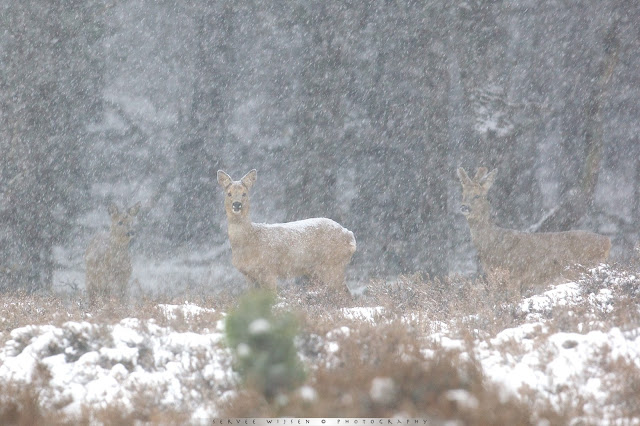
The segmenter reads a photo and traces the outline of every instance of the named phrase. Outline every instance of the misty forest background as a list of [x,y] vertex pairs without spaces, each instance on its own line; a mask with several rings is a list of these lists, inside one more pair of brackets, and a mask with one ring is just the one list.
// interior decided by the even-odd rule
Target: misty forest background
[[613,237],[612,259],[630,261],[640,228],[640,2],[591,0],[343,1],[309,0],[271,1],[197,0],[0,0],[0,289],[49,289],[63,258],[82,269],[82,254],[92,233],[108,224],[106,204],[144,202],[132,255],[167,260],[180,253],[215,252],[212,265],[230,263],[222,196],[214,173],[222,168],[237,179],[253,167],[259,172],[253,192],[252,216],[255,221],[275,222],[321,216],[331,217],[355,233],[359,248],[348,271],[351,281],[420,271],[434,275],[478,272],[467,224],[459,211],[460,187],[455,171],[461,165],[471,172],[481,165],[500,170],[490,196],[496,220],[501,226],[540,231],[587,229]]

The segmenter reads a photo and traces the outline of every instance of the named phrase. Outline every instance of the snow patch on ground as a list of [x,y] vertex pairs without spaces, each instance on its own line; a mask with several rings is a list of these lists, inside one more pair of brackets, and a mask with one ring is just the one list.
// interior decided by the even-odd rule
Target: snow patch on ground
[[525,299],[521,302],[519,307],[522,312],[528,314],[527,320],[539,320],[546,313],[550,312],[553,307],[558,306],[565,306],[575,304],[582,301],[581,288],[579,284],[574,282],[561,284],[542,294],[533,296]]
[[[525,299],[520,303],[519,308],[528,322],[520,326],[503,330],[491,339],[474,341],[473,356],[480,362],[487,380],[500,385],[504,392],[537,404],[548,402],[557,409],[568,401],[572,402],[586,401],[582,407],[586,422],[591,424],[596,418],[598,423],[608,424],[616,422],[616,407],[608,398],[610,391],[609,384],[615,381],[606,367],[612,363],[623,361],[640,368],[640,328],[623,331],[618,328],[602,331],[596,330],[585,333],[569,333],[549,329],[547,317],[556,309],[571,309],[581,303],[587,303],[605,313],[612,310],[613,286],[629,285],[636,277],[611,271],[606,267],[602,266],[591,271],[592,276],[597,276],[608,286],[585,296],[584,280],[558,285],[543,293]],[[463,353],[469,349],[462,340],[449,337],[446,328],[444,332],[431,334],[430,338],[447,350]]]
[[595,331],[585,334],[557,332],[550,335],[543,324],[526,324],[518,328],[505,330],[489,342],[479,343],[475,349],[475,355],[480,361],[487,379],[493,382],[501,384],[504,390],[514,395],[527,398],[534,394],[533,401],[548,401],[558,410],[565,401],[588,401],[584,408],[585,415],[597,418],[599,410],[608,412],[607,362],[613,362],[621,358],[633,363],[640,369],[640,328],[624,333],[619,329],[615,328],[607,332]]
[[351,320],[364,321],[372,323],[375,323],[376,321],[386,310],[382,307],[356,307],[354,308],[343,308],[342,313],[344,317]]
[[203,308],[196,305],[190,303],[187,301],[182,305],[177,305],[161,304],[157,305],[158,307],[168,319],[174,320],[178,318],[178,315],[186,319],[192,318],[199,315],[206,313],[212,313],[216,312],[215,309],[209,308]]
[[[64,414],[73,419],[79,417],[84,406],[103,408],[116,403],[124,410],[132,410],[132,399],[144,394],[156,399],[158,409],[176,410],[210,418],[216,415],[216,408],[209,404],[203,405],[203,392],[211,392],[220,397],[236,386],[236,377],[232,371],[230,354],[223,344],[223,334],[219,331],[206,333],[178,332],[168,327],[161,327],[153,320],[141,321],[135,318],[126,318],[114,325],[100,325],[87,322],[68,322],[59,327],[50,325],[20,327],[11,331],[10,338],[0,350],[0,380],[29,384],[43,367],[49,371],[50,379],[42,395],[42,403],[47,406],[60,407]],[[161,308],[169,318],[179,311],[184,318],[208,310],[187,304],[175,306],[161,304]]]

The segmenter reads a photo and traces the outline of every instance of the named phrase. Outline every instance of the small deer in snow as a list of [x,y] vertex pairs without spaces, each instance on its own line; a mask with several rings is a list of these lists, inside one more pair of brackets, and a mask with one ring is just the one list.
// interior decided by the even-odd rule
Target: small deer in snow
[[545,285],[560,280],[572,266],[594,267],[608,259],[611,243],[608,237],[585,231],[550,232],[546,233],[529,233],[497,227],[490,219],[490,207],[487,194],[494,181],[496,169],[489,173],[487,168],[480,167],[472,180],[462,168],[458,168],[458,176],[462,185],[462,200],[461,212],[465,215],[469,225],[473,243],[476,248],[480,262],[486,272],[498,270],[506,270],[515,282],[519,284],[521,292],[527,288],[542,290]]
[[232,251],[232,264],[250,281],[255,285],[276,291],[277,280],[305,276],[318,281],[336,291],[348,292],[345,283],[345,269],[356,249],[356,243],[353,233],[334,221],[326,218],[317,218],[277,224],[252,223],[249,216],[250,210],[249,192],[257,177],[257,170],[251,170],[239,181],[235,181],[224,171],[217,171],[218,184],[224,189],[225,199],[225,207],[228,223],[228,233]]
[[134,234],[132,227],[135,218],[140,208],[140,202],[122,212],[115,204],[109,204],[108,211],[111,218],[111,224],[110,231],[97,234],[91,240],[85,254],[86,278],[86,288],[90,304],[94,304],[100,299],[108,299],[113,296],[123,300],[127,294],[132,270],[129,247]]

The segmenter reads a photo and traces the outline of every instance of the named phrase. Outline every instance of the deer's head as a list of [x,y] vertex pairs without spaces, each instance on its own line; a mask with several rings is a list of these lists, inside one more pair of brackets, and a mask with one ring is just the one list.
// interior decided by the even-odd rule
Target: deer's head
[[234,181],[228,174],[221,170],[217,172],[217,176],[218,182],[223,189],[225,198],[225,209],[227,216],[230,220],[243,219],[248,219],[250,207],[249,192],[257,178],[257,171],[254,169],[249,172],[239,181]]
[[490,209],[487,197],[488,192],[494,181],[497,170],[495,169],[489,173],[487,168],[483,167],[478,168],[476,173],[473,179],[470,178],[461,166],[457,171],[462,187],[462,196],[461,213],[466,216],[469,221],[489,220]]
[[129,244],[135,234],[133,227],[135,217],[138,213],[141,206],[141,202],[139,202],[121,212],[119,208],[115,203],[111,203],[108,208],[108,212],[111,218],[111,238],[122,244]]

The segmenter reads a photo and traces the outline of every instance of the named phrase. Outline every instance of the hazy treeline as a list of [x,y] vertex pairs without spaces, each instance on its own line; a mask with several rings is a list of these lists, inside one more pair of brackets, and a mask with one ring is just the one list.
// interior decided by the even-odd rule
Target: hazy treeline
[[638,116],[640,112],[640,2],[587,0],[347,1],[115,0],[0,1],[0,239],[0,289],[23,287],[31,290],[49,287],[56,262],[54,247],[84,247],[84,232],[96,227],[108,201],[143,201],[139,249],[163,257],[179,247],[202,251],[226,243],[222,198],[214,176],[220,167],[236,178],[256,167],[259,180],[254,188],[253,219],[271,222],[326,215],[354,231],[359,245],[351,274],[358,278],[421,271],[437,275],[476,270],[466,224],[458,212],[460,188],[454,171],[458,165],[470,170],[480,165],[500,169],[491,196],[496,219],[502,226],[538,230],[588,229],[612,236],[616,258],[628,258],[638,237],[640,218],[640,151]]

